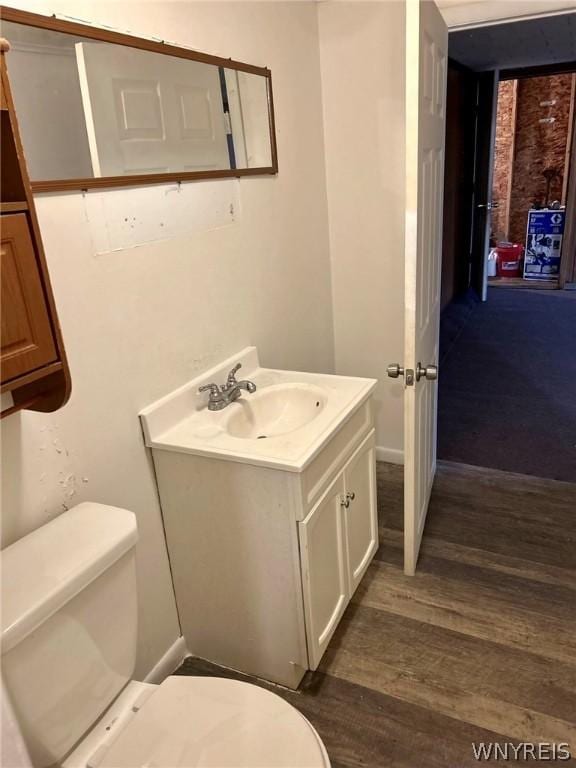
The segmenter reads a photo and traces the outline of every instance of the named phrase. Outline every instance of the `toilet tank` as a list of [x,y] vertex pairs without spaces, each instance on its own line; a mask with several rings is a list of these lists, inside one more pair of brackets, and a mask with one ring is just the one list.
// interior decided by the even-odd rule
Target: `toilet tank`
[[2,551],[2,670],[4,681],[34,765],[40,768],[58,763],[83,736],[132,677],[135,661],[137,621],[134,550],[137,538],[135,515],[123,509],[91,503],[82,503]]

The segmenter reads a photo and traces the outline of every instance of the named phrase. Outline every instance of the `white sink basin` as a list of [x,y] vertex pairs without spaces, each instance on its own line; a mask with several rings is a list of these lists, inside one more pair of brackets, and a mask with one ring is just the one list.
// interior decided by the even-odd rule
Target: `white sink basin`
[[[156,450],[172,451],[296,472],[301,472],[346,421],[372,394],[377,382],[373,380],[315,373],[270,369],[260,367],[256,348],[249,347],[201,374],[196,378],[142,410],[140,414],[147,446]],[[258,389],[252,394],[243,391],[241,397],[220,411],[209,411],[207,392],[199,392],[200,387],[211,382],[224,383],[229,371],[238,362],[242,363],[241,378],[252,381]]]
[[225,427],[226,431],[233,437],[248,439],[258,439],[271,438],[293,432],[310,423],[321,413],[327,403],[327,392],[321,388],[311,384],[291,384],[270,386],[252,395],[247,395],[234,403],[238,407],[231,415]]

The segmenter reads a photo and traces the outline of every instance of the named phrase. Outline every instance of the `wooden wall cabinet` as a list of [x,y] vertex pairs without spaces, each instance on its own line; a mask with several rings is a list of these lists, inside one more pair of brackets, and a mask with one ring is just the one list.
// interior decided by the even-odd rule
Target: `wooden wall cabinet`
[[0,39],[1,88],[0,93],[1,136],[0,231],[0,309],[1,319],[0,358],[1,392],[11,392],[13,405],[2,411],[2,417],[20,409],[52,411],[62,406],[70,395],[70,378],[37,219],[6,70],[5,54],[9,45]]

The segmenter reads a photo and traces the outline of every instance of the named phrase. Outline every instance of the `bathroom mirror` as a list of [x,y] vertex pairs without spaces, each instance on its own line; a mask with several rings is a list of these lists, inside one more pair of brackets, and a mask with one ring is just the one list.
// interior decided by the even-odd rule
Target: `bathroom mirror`
[[270,70],[108,30],[2,7],[2,36],[9,40],[8,69],[28,170],[34,191],[63,190],[277,173],[277,167]]

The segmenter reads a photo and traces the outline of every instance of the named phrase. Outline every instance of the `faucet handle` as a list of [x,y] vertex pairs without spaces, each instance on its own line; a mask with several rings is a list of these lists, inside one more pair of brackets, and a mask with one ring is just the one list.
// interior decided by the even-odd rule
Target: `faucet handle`
[[220,395],[220,390],[219,386],[215,383],[211,383],[204,385],[200,386],[197,393],[202,393],[206,391],[210,391],[210,399],[214,398]]
[[240,369],[243,365],[241,363],[237,363],[231,370],[228,375],[227,380],[227,384],[228,386],[237,384],[236,383],[236,374]]

